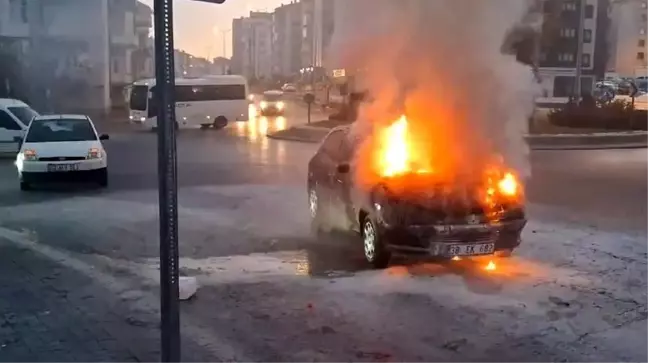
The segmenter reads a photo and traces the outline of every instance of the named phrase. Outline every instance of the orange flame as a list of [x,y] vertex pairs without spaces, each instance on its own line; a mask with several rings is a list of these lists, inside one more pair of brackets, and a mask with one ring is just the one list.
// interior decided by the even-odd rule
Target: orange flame
[[378,164],[379,174],[384,177],[392,177],[402,175],[409,173],[428,173],[431,169],[423,167],[421,162],[417,158],[410,133],[408,119],[403,115],[399,119],[389,126],[380,131],[379,140]]

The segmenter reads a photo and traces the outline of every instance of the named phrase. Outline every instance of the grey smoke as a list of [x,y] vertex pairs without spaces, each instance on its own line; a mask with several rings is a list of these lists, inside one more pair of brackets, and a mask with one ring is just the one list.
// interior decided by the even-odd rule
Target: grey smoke
[[530,176],[527,144],[524,137],[528,130],[527,120],[533,113],[534,99],[540,92],[530,67],[517,62],[514,56],[502,53],[502,47],[508,32],[527,18],[530,2],[526,0],[337,0],[337,21],[330,54],[332,63],[351,69],[363,69],[365,73],[359,80],[361,86],[370,91],[375,101],[363,107],[356,128],[364,132],[375,125],[393,121],[402,113],[415,116],[415,120],[410,118],[423,145],[434,145],[431,153],[439,154],[439,148],[446,151],[445,160],[461,167],[480,159],[485,155],[500,155],[525,178]]

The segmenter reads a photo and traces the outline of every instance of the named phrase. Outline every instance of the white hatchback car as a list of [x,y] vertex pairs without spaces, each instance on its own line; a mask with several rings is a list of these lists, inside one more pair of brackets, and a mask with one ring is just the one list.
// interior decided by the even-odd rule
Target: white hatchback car
[[82,115],[46,115],[33,118],[21,142],[20,149],[15,163],[18,170],[21,190],[30,190],[33,184],[44,182],[63,182],[80,181],[95,182],[104,187],[108,186],[107,156],[101,141],[108,139],[108,135],[98,135],[93,123],[89,117]]

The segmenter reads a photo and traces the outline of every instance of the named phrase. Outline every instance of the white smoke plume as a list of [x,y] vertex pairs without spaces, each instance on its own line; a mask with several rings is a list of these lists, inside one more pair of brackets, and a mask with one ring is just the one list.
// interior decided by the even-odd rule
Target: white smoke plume
[[517,62],[514,55],[502,54],[502,46],[508,33],[525,18],[530,6],[529,0],[336,0],[336,28],[331,49],[332,62],[351,70],[361,70],[362,75],[358,77],[359,87],[368,90],[374,101],[363,107],[355,129],[365,132],[370,128],[392,122],[401,114],[406,114],[421,146],[429,149],[430,157],[437,166],[445,163],[448,168],[469,168],[486,155],[501,155],[507,165],[514,168],[525,178],[530,176],[527,144],[524,137],[528,130],[528,119],[533,113],[534,99],[540,92],[530,67]]

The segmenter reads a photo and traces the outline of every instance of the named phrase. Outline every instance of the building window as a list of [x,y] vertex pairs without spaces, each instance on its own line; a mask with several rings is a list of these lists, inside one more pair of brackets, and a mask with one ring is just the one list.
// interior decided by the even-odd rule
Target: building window
[[641,47],[645,47],[646,44],[645,39],[640,39],[638,42],[638,46]]
[[594,15],[594,6],[592,5],[586,5],[585,10],[585,18],[588,19],[593,19]]
[[592,30],[590,29],[584,29],[583,36],[583,42],[586,43],[591,43],[592,41]]
[[561,62],[573,62],[574,60],[574,54],[572,53],[560,53],[558,57],[558,60]]
[[647,34],[646,33],[646,29],[645,28],[641,28],[640,30],[640,34],[643,35]]
[[27,0],[22,0],[20,6],[21,19],[23,23],[28,23],[28,15]]
[[576,29],[572,28],[561,28],[560,33],[561,37],[566,38],[572,38],[576,36]]
[[637,59],[640,60],[644,60],[645,58],[645,53],[643,52],[638,52],[637,55]]
[[582,66],[585,67],[590,67],[591,65],[591,58],[590,54],[583,54],[582,59]]
[[575,11],[576,9],[576,4],[573,2],[563,2],[562,7],[563,10],[566,11]]

